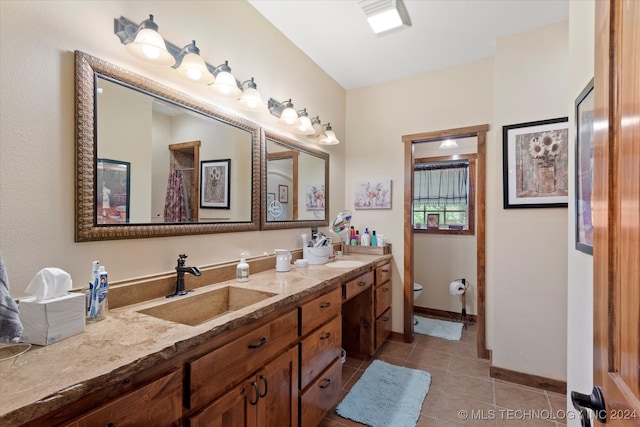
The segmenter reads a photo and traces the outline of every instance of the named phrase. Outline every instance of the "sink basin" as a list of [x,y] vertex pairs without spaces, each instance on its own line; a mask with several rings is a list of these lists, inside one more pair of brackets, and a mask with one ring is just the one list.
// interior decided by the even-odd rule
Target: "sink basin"
[[355,268],[364,265],[364,262],[359,261],[355,260],[339,260],[337,261],[330,262],[324,265],[331,268]]
[[192,326],[195,326],[219,316],[247,307],[269,298],[278,294],[231,286],[227,286],[202,293],[196,293],[187,297],[179,297],[166,303],[139,311],[137,312],[165,320]]

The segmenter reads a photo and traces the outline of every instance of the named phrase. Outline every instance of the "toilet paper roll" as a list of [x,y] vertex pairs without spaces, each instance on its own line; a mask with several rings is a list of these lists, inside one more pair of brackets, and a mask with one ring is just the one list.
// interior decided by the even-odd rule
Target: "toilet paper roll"
[[465,287],[462,283],[457,281],[454,281],[450,283],[449,291],[451,295],[460,295],[464,293],[465,291]]

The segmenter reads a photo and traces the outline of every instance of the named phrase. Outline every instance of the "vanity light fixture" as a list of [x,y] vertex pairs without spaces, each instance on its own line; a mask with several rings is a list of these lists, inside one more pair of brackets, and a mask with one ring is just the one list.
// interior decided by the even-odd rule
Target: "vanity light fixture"
[[299,122],[298,114],[294,108],[290,98],[287,102],[279,102],[270,97],[268,103],[268,107],[271,114],[277,117],[279,117],[281,122],[285,124],[291,126],[296,126]]
[[459,146],[455,140],[450,139],[446,139],[440,144],[439,149],[448,149],[459,148]]
[[228,65],[228,61],[214,68],[215,81],[211,87],[214,92],[231,97],[239,98],[242,93],[235,78],[231,73],[231,69]]
[[[152,64],[166,66],[171,66],[175,64],[175,58],[168,50],[163,38],[158,32],[158,26],[153,20],[153,15],[149,15],[149,18],[145,20],[137,26],[133,25],[129,22],[120,24],[117,19],[114,27],[117,35],[118,31],[126,33],[128,41],[126,48],[131,54],[144,61]],[[127,24],[129,27],[125,28]]]
[[194,39],[192,43],[184,47],[180,53],[181,60],[176,70],[181,77],[194,82],[206,84],[211,84],[215,79],[214,75],[209,70],[205,62],[200,55],[200,51],[198,47],[197,48]]
[[295,125],[294,130],[299,133],[305,135],[314,135],[315,131],[312,123],[308,116],[306,109],[305,107],[304,109],[297,112],[299,119],[299,123]]
[[262,97],[257,89],[257,87],[253,77],[249,80],[247,80],[241,84],[241,87],[247,86],[243,91],[243,93],[239,100],[240,105],[245,109],[255,111],[259,111],[266,110],[266,106],[263,101]]
[[359,0],[358,3],[365,13],[368,22],[375,34],[379,35],[393,30],[410,27],[411,22],[405,6],[402,0]]
[[323,133],[323,127],[319,118],[319,116],[317,116],[313,118],[312,117],[311,121],[314,132],[312,135],[308,135],[307,137],[309,138],[314,137],[319,137],[324,134]]
[[323,127],[325,128],[324,132],[324,136],[318,141],[318,144],[323,145],[336,145],[340,142],[337,138],[330,125],[330,123],[328,123]]

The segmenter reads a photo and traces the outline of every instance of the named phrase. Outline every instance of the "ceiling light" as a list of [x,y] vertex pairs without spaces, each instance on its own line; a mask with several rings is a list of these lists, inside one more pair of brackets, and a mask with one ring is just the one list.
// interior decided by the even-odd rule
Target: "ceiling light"
[[439,149],[449,149],[458,148],[459,146],[455,140],[448,139],[443,141],[442,141],[441,145],[440,143]]
[[325,127],[324,136],[318,142],[319,144],[324,145],[334,145],[339,144],[339,140],[337,138],[330,125],[330,123],[328,123]]
[[158,26],[153,20],[153,15],[149,15],[149,19],[143,21],[137,28],[135,35],[135,39],[131,42],[127,44],[127,50],[133,55],[146,62],[158,65],[170,66],[175,63],[175,59],[168,51],[164,40],[158,32]]
[[185,46],[180,54],[181,58],[180,65],[176,68],[179,75],[188,80],[199,83],[210,84],[215,80],[214,76],[208,69],[205,62],[200,55],[200,50],[197,48],[194,40],[191,44]]
[[249,110],[258,111],[267,109],[254,81],[253,76],[251,79],[246,81],[241,84],[242,88],[246,83],[248,87],[244,90],[239,102],[242,108]]
[[235,78],[231,73],[231,69],[228,65],[228,61],[225,61],[224,63],[216,67],[214,72],[215,76],[215,81],[211,87],[216,92],[226,96],[239,98],[242,93]]
[[360,0],[358,3],[365,13],[368,22],[375,34],[382,34],[397,29],[411,27],[411,22],[408,13],[402,0]]

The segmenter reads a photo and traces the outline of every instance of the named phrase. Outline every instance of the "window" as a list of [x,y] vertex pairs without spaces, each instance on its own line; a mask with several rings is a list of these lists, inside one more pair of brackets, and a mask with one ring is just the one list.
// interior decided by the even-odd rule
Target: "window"
[[464,156],[429,158],[416,159],[414,170],[413,217],[414,231],[449,234],[474,234],[475,198],[474,186],[475,176],[475,155],[464,155]]

